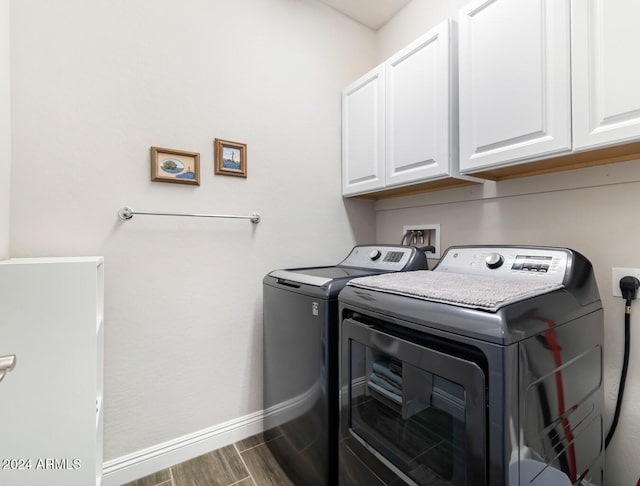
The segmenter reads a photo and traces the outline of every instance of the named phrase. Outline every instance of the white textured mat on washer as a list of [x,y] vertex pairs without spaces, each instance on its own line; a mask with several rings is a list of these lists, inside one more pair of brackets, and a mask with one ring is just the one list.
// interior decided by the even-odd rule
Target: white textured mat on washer
[[543,282],[533,276],[529,279],[509,279],[444,272],[436,272],[424,271],[397,272],[353,279],[349,281],[348,285],[365,289],[374,290],[437,302],[478,309],[494,312],[506,305],[562,288],[562,284]]

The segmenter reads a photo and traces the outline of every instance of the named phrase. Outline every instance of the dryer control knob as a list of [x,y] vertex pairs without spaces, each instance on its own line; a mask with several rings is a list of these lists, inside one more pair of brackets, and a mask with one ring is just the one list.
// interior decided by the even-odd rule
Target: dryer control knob
[[485,262],[488,268],[493,269],[499,268],[504,262],[504,260],[503,256],[498,253],[491,253],[486,257]]
[[382,253],[381,254],[380,250],[375,249],[370,252],[369,256],[372,261],[376,261],[377,260],[381,257]]

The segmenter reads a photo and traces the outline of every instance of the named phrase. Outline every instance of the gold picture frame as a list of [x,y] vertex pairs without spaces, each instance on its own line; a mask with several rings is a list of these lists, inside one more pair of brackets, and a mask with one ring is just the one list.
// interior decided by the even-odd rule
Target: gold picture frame
[[195,152],[156,147],[151,146],[151,180],[158,182],[165,182],[194,185],[200,185],[200,154]]
[[242,143],[233,142],[216,138],[214,141],[214,170],[215,174],[226,175],[247,178],[247,145]]

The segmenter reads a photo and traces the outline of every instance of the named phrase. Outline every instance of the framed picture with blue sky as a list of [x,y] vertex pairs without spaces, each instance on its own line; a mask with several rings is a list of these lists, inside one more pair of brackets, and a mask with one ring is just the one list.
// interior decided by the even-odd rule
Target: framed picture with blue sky
[[242,143],[233,142],[216,138],[214,141],[214,174],[227,175],[247,178],[247,145]]

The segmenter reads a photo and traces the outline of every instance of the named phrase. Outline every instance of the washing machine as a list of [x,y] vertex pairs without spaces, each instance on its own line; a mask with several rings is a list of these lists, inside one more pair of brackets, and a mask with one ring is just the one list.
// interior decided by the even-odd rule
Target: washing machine
[[363,277],[351,280],[340,294],[341,346],[340,485],[525,486],[603,485],[604,479],[603,422],[603,311],[592,267],[583,254],[564,248],[517,246],[462,246],[449,248],[433,271]]
[[338,292],[353,278],[378,274],[427,269],[425,253],[416,247],[385,245],[355,246],[342,262],[334,266],[311,267],[271,271],[263,280],[264,372],[263,376],[265,440],[272,454],[296,485],[337,485],[339,404],[338,395],[338,353],[339,343]]

